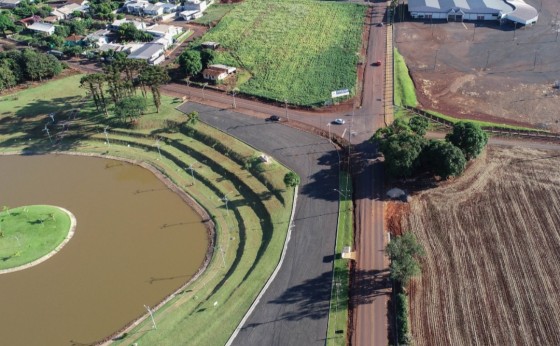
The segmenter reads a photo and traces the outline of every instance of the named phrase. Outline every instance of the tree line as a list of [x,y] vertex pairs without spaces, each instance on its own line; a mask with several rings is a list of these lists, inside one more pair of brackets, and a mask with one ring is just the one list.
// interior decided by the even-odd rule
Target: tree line
[[[116,115],[126,119],[127,117],[131,120],[140,115],[145,109],[146,99],[151,92],[153,104],[159,114],[161,103],[161,98],[160,89],[161,85],[166,84],[170,79],[166,69],[159,66],[148,65],[145,61],[134,59],[115,60],[110,64],[104,67],[103,72],[90,74],[82,77],[80,81],[80,86],[86,89],[92,97],[97,110],[108,114],[108,106],[113,103]],[[136,97],[138,91],[141,92],[142,97]]]
[[420,173],[428,172],[445,179],[462,174],[468,161],[475,158],[482,152],[488,141],[488,136],[477,124],[470,122],[457,122],[454,126],[451,133],[447,134],[444,141],[424,138],[428,125],[428,120],[420,116],[414,116],[408,122],[400,117],[390,126],[378,130],[371,139],[379,144],[379,149],[385,157],[386,172],[392,177],[410,177]]
[[15,50],[0,52],[0,91],[12,88],[28,81],[41,81],[44,79],[51,78],[57,75],[63,70],[63,66],[54,56],[36,51],[33,49]]

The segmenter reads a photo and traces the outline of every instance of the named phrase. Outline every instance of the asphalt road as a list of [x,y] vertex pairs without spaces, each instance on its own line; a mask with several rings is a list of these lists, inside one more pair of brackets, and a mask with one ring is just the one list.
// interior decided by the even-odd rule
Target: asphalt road
[[288,166],[300,175],[301,181],[292,235],[284,262],[278,274],[245,324],[234,341],[233,345],[325,345],[331,289],[333,257],[337,224],[338,202],[338,193],[332,189],[338,188],[338,156],[333,146],[326,139],[259,118],[196,103],[190,102],[179,107],[182,112],[198,111],[200,119],[244,141]]

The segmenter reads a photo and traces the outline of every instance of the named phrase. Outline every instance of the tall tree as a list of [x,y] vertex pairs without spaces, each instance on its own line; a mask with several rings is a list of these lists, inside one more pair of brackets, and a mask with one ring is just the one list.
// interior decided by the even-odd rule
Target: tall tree
[[179,64],[187,75],[191,75],[192,76],[197,75],[201,72],[203,68],[201,55],[199,51],[195,50],[186,50],[180,55],[179,60]]
[[421,136],[424,136],[429,125],[429,123],[427,119],[421,116],[418,115],[413,117],[409,120],[409,126],[411,130]]
[[402,131],[380,141],[380,151],[384,154],[385,158],[386,169],[389,174],[396,177],[407,177],[412,175],[420,164],[419,158],[425,143],[424,138],[410,131]]
[[5,13],[0,13],[0,29],[5,37],[7,37],[6,32],[6,30],[14,31],[15,29],[15,25],[11,18]]
[[465,122],[461,121],[454,124],[452,132],[446,135],[446,140],[448,141],[462,150],[468,160],[475,158],[480,154],[488,142],[488,134],[482,130],[479,125],[472,122]]
[[160,89],[161,85],[165,84],[169,82],[170,78],[166,69],[160,66],[149,66],[142,70],[139,77],[140,81],[144,86],[148,86],[152,93],[153,101],[158,113],[160,109],[161,104],[161,100]]

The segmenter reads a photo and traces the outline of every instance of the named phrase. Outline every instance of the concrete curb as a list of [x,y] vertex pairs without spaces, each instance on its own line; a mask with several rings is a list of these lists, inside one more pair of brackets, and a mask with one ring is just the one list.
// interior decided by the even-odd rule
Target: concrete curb
[[274,271],[256,298],[247,312],[242,319],[229,339],[225,345],[230,346],[233,344],[234,339],[235,339],[245,323],[248,319],[272,282],[274,280],[282,265],[286,254],[289,241],[291,237],[292,227],[291,227],[294,218],[297,199],[298,191],[297,185],[294,190],[294,196],[292,210],[286,238],[280,259]]
[[69,217],[71,222],[69,231],[67,235],[63,241],[53,250],[47,254],[31,262],[17,267],[1,270],[0,271],[0,275],[19,271],[24,270],[37,265],[49,259],[61,250],[70,240],[74,235],[77,222],[75,216],[68,210],[64,208],[56,206],[48,205],[51,207],[56,208],[66,213]]

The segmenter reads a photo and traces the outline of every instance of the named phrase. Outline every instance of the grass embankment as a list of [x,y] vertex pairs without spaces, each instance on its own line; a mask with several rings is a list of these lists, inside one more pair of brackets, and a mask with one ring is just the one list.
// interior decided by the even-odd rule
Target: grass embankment
[[330,310],[327,337],[327,345],[346,345],[347,334],[348,316],[349,283],[350,281],[349,260],[340,258],[344,247],[353,245],[353,222],[352,183],[349,173],[341,171],[339,181],[340,191],[339,212],[337,236],[334,266],[334,281],[331,296],[331,306]]
[[46,255],[57,247],[65,238],[68,235],[71,223],[69,216],[63,211],[57,207],[40,205],[21,207],[10,209],[6,209],[0,213],[0,270],[17,267],[34,261]]
[[[161,113],[156,113],[152,106],[133,129],[117,128],[121,121],[112,117],[107,118],[97,112],[91,101],[80,101],[81,95],[76,79],[66,79],[66,84],[58,89],[61,100],[69,93],[68,102],[41,101],[54,104],[48,110],[57,112],[56,119],[67,119],[73,108],[80,108],[80,112],[67,131],[57,126],[51,126],[51,135],[57,142],[55,147],[41,130],[48,119],[46,115],[34,114],[33,110],[40,109],[37,101],[28,106],[24,118],[18,107],[15,115],[2,115],[0,134],[10,133],[9,129],[18,128],[14,133],[1,137],[2,151],[31,150],[43,152],[67,150],[121,157],[149,163],[167,175],[179,187],[184,189],[206,209],[217,225],[214,255],[207,269],[200,277],[154,314],[158,329],[152,330],[150,321],[141,324],[119,342],[127,345],[137,341],[142,344],[163,345],[195,344],[206,345],[223,345],[229,337],[277,264],[287,232],[294,189],[286,190],[282,180],[288,169],[277,163],[266,165],[258,164],[255,159],[259,153],[254,149],[222,132],[199,122],[193,129],[185,124],[186,117],[174,109],[178,102],[168,97],[162,97]],[[20,100],[28,99],[27,90],[18,95]],[[108,124],[108,144],[102,129]],[[43,85],[37,89],[50,90],[50,85]],[[155,146],[156,136],[159,140],[160,150]],[[224,195],[228,200],[227,210],[223,199]],[[20,122],[26,117],[34,121]],[[188,169],[192,163],[193,175]],[[41,90],[32,91],[41,95]]]
[[[394,82],[394,93],[395,105],[402,106],[416,107],[417,101],[414,84],[411,78],[403,56],[395,48],[394,53],[395,64],[394,62],[395,75]],[[466,119],[459,119],[431,110],[426,110],[426,112],[438,118],[454,123],[461,121],[467,121],[475,123],[482,127],[492,127],[496,128],[532,131],[541,131],[537,129],[497,123]],[[415,114],[405,109],[398,107],[394,117],[410,117],[415,115]]]
[[218,25],[203,36],[201,41],[215,41],[221,44],[222,50],[217,51],[214,62],[234,66],[249,73],[252,77],[245,82],[238,81],[237,87],[244,93],[272,100],[288,100],[288,103],[306,106],[321,106],[330,101],[332,90],[349,89],[354,93],[357,79],[357,69],[365,9],[362,5],[344,3],[313,1],[298,1],[248,0],[239,4],[220,20]]
[[220,20],[238,4],[213,4],[208,7],[205,11],[203,16],[194,20],[194,23],[200,24],[208,26],[216,23]]

